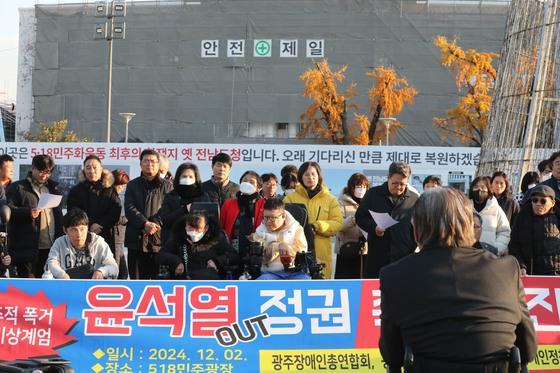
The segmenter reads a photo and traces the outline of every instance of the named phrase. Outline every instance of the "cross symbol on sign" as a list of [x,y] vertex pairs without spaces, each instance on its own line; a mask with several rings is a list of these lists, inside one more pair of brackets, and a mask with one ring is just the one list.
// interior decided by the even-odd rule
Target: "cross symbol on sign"
[[270,44],[268,41],[260,40],[255,46],[255,50],[258,56],[267,56],[270,52],[271,49]]

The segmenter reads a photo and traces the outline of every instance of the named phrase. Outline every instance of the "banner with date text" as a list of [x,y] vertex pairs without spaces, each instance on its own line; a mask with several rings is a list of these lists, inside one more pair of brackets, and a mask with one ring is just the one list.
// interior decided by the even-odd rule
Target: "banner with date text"
[[[386,372],[377,346],[380,333],[380,294],[377,280],[323,281],[240,281],[236,282],[158,281],[107,281],[4,279],[0,283],[0,361],[26,360],[36,357],[54,357],[63,359],[78,372],[113,373],[205,373],[295,372]],[[560,278],[528,277],[524,279],[529,309],[536,326],[540,345],[537,359],[529,366],[532,372],[560,372]]]

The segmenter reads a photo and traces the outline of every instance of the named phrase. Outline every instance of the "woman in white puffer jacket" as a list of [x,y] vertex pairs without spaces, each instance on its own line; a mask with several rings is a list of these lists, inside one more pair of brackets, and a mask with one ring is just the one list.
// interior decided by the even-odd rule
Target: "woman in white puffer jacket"
[[511,229],[507,217],[505,213],[499,205],[492,193],[490,178],[486,176],[479,176],[472,181],[469,192],[469,196],[475,209],[482,217],[482,233],[480,241],[496,247],[498,250],[499,255],[506,255],[508,252],[507,248],[510,240]]

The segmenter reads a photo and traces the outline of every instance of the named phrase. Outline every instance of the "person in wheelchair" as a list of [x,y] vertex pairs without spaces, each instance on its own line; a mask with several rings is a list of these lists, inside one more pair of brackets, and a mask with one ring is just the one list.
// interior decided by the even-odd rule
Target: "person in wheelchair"
[[[431,189],[420,197],[413,210],[413,230],[420,252],[406,257],[381,269],[380,276],[381,302],[381,328],[380,349],[384,360],[389,366],[389,372],[400,372],[403,365],[409,365],[406,372],[462,372],[504,372],[519,371],[519,365],[528,363],[535,357],[537,349],[534,326],[527,309],[519,264],[513,256],[497,257],[488,251],[472,248],[475,241],[472,207],[461,192],[451,188],[445,187]],[[412,353],[413,358],[405,358],[405,347]]]
[[264,206],[263,219],[262,224],[258,227],[252,237],[254,241],[262,242],[264,248],[263,253],[263,259],[261,269],[261,274],[256,280],[304,280],[312,278],[303,270],[296,265],[296,254],[307,252],[307,242],[303,228],[285,208],[283,201],[278,198],[265,200]]
[[158,254],[157,259],[160,266],[169,267],[169,277],[175,279],[210,280],[218,280],[228,278],[228,267],[239,265],[239,256],[232,250],[227,238],[213,219],[209,219],[203,212],[195,212],[185,215],[174,224],[169,238],[163,248]]

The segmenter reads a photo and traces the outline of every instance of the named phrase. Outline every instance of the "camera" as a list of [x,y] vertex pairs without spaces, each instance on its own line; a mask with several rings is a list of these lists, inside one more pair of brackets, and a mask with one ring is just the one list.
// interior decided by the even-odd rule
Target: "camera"
[[293,266],[287,268],[288,271],[293,272],[298,272],[300,271],[308,273],[312,279],[325,279],[323,271],[325,264],[321,263],[316,263],[316,261],[311,258],[307,252],[301,251],[296,254],[294,261]]
[[262,242],[256,241],[250,241],[248,246],[247,253],[243,259],[244,267],[244,272],[245,278],[250,279],[255,279],[261,275],[261,267],[263,259],[264,250],[264,246]]

